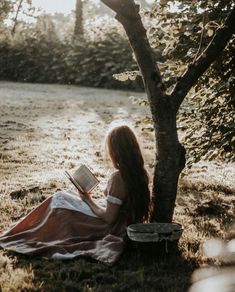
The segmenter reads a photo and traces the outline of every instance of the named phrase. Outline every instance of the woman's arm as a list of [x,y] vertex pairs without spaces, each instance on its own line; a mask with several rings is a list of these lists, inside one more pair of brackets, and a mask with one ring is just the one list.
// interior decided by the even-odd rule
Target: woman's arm
[[104,208],[95,203],[90,194],[83,194],[79,193],[80,197],[87,203],[95,214],[108,224],[114,224],[117,219],[119,213],[120,207],[120,205],[114,204],[108,201],[107,202],[107,206],[108,207]]

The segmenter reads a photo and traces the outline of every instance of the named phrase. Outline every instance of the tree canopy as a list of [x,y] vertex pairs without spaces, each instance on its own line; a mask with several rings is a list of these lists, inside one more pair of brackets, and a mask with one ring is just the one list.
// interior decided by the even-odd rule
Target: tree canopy
[[[235,36],[233,36],[222,53],[199,80],[196,85],[191,91],[188,98],[183,105],[183,109],[178,117],[178,127],[184,131],[184,135],[181,137],[182,141],[186,146],[189,158],[188,165],[201,159],[201,158],[210,159],[218,158],[229,161],[234,161],[233,151],[235,150],[235,122],[234,118],[235,112]],[[194,63],[212,39],[216,29],[220,27],[234,6],[235,2],[231,1],[206,0],[202,1],[190,1],[182,0],[178,1],[168,0],[161,0],[154,3],[151,8],[144,13],[148,28],[148,37],[152,48],[155,53],[155,58],[166,85],[167,92],[170,94],[178,80],[190,64]],[[136,71],[117,75],[114,76],[120,80],[134,79],[140,73]],[[145,119],[146,123],[151,123],[151,119]]]
[[[153,56],[153,52],[140,16],[140,7],[136,4],[134,0],[123,1],[119,0],[102,0],[102,2],[112,9],[116,14],[115,18],[122,24],[128,38],[142,77],[149,103],[156,141],[156,147],[154,173],[153,180],[153,200],[154,206],[152,219],[161,222],[171,222],[173,217],[175,203],[179,176],[185,165],[185,150],[178,138],[176,115],[189,92],[197,85],[199,80],[215,61],[222,53],[231,40],[235,32],[235,8],[233,5],[230,12],[225,19],[222,25],[218,27],[207,45],[201,50],[203,35],[200,39],[199,48],[193,55],[190,63],[184,62],[185,68],[180,75],[175,74],[172,89],[170,84],[166,82],[164,74],[167,69],[161,70],[158,62],[156,62]],[[157,8],[152,14],[161,12],[162,6],[174,1],[161,1],[154,4]],[[166,45],[161,54],[166,56],[169,52],[164,52],[165,48],[169,46],[169,38],[162,38]],[[168,19],[167,14],[163,13],[164,20],[167,24]],[[170,28],[167,32],[176,39]],[[161,44],[161,39],[157,36],[157,41]],[[174,17],[170,25],[176,22]],[[204,32],[205,24],[204,20],[202,30]],[[173,42],[172,48],[176,47]],[[174,12],[169,10],[170,14]],[[170,75],[169,82],[172,79]],[[160,28],[164,27],[163,23]]]
[[[186,130],[183,140],[191,157],[191,161],[196,161],[203,157],[208,159],[212,159],[217,157],[229,160],[235,159],[232,154],[235,148],[235,132],[234,128],[235,124],[234,116],[235,102],[235,36],[233,36],[223,52],[201,78],[190,94],[190,102],[194,104],[194,108],[190,111],[186,111],[179,121],[179,126]],[[152,46],[161,52],[161,59],[160,68],[164,77],[169,85],[168,91],[172,90],[171,86],[186,68],[187,64],[193,63],[209,43],[213,36],[215,31],[224,21],[235,5],[235,1],[221,1],[215,0],[193,1],[181,0],[176,2],[175,0],[156,2],[153,6],[151,11],[145,14],[152,20],[152,25],[148,32],[150,41]],[[177,9],[171,7],[177,3]]]
[[7,16],[11,9],[11,2],[7,0],[1,0],[0,3],[0,25]]

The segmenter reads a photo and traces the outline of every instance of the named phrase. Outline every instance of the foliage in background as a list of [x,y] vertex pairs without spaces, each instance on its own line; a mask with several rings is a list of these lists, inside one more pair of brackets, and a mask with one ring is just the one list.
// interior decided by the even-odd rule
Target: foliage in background
[[[73,16],[64,16],[58,13],[53,16],[43,15],[38,18],[36,23],[26,24],[18,21],[15,35],[11,36],[11,28],[1,26],[5,33],[0,36],[0,79],[16,81],[71,84],[109,88],[142,90],[143,86],[140,75],[130,50],[128,42],[117,25],[109,22],[109,17],[105,18],[106,8],[101,6],[92,6],[89,1],[84,12],[84,39],[75,41],[73,37],[75,20]],[[224,52],[199,81],[197,85],[190,93],[183,105],[178,116],[178,127],[184,134],[179,137],[187,149],[189,164],[203,158],[210,159],[219,158],[234,161],[235,141],[235,123],[234,116],[235,94],[235,38],[233,38]],[[197,1],[182,0],[178,1],[168,0],[155,1],[150,11],[145,13],[145,23],[148,28],[148,34],[151,45],[154,49],[157,62],[170,92],[176,81],[186,68],[210,41],[215,30],[223,21],[234,4],[234,0],[230,1],[207,0]],[[1,0],[0,24],[14,8],[16,1]],[[143,129],[151,130],[151,119],[145,116]],[[101,14],[102,18],[94,17],[94,11]],[[173,4],[177,5],[177,10],[172,9]],[[150,8],[145,5],[145,9]]]
[[[189,158],[188,165],[203,158],[210,160],[216,158],[224,159],[230,161],[235,161],[234,153],[235,151],[235,37],[233,37],[221,56],[217,60],[203,76],[193,90],[192,90],[182,106],[178,118],[178,127],[182,130],[184,134],[180,136],[181,141],[186,147]],[[156,58],[164,80],[168,86],[168,94],[172,91],[177,80],[184,72],[189,63],[193,63],[210,41],[216,29],[221,25],[231,9],[235,5],[234,1],[227,1],[210,0],[194,1],[182,0],[178,1],[168,0],[161,0],[154,3],[151,10],[145,13],[150,24],[148,30],[148,34],[151,45],[160,56]],[[136,72],[129,72],[116,76],[120,80],[130,79]],[[145,127],[151,127],[151,119],[145,119]]]
[[11,29],[14,34],[14,32],[18,24],[22,22],[22,21],[18,18],[23,16],[26,17],[36,18],[36,16],[40,10],[35,8],[32,3],[32,0],[0,0],[0,26],[2,30],[4,22],[7,18],[8,21],[12,20],[12,25]]
[[0,0],[0,24],[2,27],[2,23],[3,21],[7,16],[11,9],[10,1],[6,0]]
[[5,28],[5,33],[0,40],[0,80],[6,80],[32,82],[72,84],[97,87],[124,89],[131,89],[142,90],[142,82],[133,83],[128,81],[123,84],[113,79],[112,75],[129,69],[135,70],[136,66],[129,48],[128,42],[122,35],[115,26],[105,25],[101,21],[97,28],[91,25],[86,25],[85,37],[82,41],[73,39],[73,32],[74,28],[68,22],[62,32],[61,26],[66,18],[60,20],[58,15],[53,16],[43,15],[37,18],[36,24],[18,24],[15,34],[12,36],[9,28]]

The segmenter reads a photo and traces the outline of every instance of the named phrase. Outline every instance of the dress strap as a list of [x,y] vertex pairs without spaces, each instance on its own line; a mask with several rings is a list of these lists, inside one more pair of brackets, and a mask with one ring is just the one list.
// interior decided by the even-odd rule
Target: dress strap
[[123,201],[120,199],[116,197],[109,195],[106,197],[106,200],[114,204],[121,205],[123,204]]

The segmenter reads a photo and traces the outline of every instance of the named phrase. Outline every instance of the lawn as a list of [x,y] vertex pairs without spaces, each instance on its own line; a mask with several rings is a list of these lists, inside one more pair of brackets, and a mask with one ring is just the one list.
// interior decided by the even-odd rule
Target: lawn
[[[64,170],[73,168],[82,163],[88,164],[96,174],[100,182],[93,196],[98,199],[102,196],[108,177],[113,171],[105,154],[104,139],[111,122],[125,121],[133,127],[138,135],[146,162],[146,166],[151,177],[153,171],[154,147],[153,133],[142,129],[137,122],[139,118],[148,115],[148,108],[132,103],[129,96],[144,97],[143,93],[136,93],[70,86],[31,84],[0,82],[0,104],[1,108],[0,125],[0,210],[1,214],[0,233],[58,189],[73,188],[63,174]],[[0,250],[0,291],[149,291],[180,292],[188,290],[192,273],[196,268],[207,265],[209,261],[203,254],[202,249],[203,244],[207,239],[215,237],[225,238],[229,236],[231,225],[234,219],[235,193],[233,182],[235,175],[234,164],[226,164],[219,161],[201,161],[189,169],[185,169],[180,179],[178,195],[174,217],[174,221],[183,224],[184,231],[178,245],[179,253],[157,254],[153,251],[147,254],[135,246],[129,246],[117,264],[110,266],[82,258],[67,262],[54,261],[43,258],[29,258]],[[214,265],[220,265],[215,260]]]

